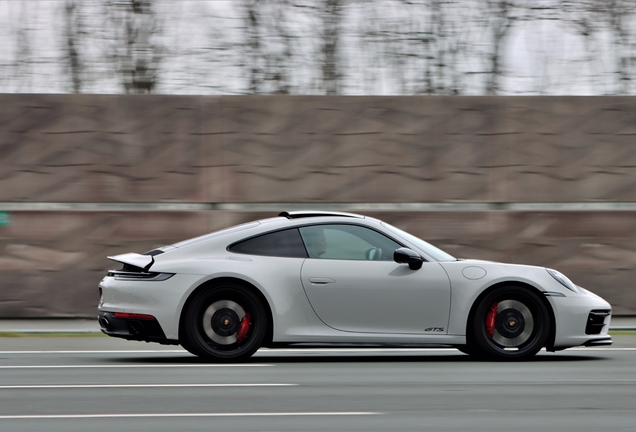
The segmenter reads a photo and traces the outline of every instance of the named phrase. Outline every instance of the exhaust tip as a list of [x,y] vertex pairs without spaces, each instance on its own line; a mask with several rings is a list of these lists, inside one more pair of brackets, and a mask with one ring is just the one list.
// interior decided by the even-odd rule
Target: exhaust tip
[[105,317],[100,317],[99,320],[100,326],[107,330],[109,330],[111,324],[110,324],[109,320]]

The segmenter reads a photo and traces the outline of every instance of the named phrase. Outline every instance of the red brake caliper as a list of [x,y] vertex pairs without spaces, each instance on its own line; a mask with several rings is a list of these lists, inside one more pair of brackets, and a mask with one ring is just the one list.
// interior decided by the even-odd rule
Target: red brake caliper
[[495,319],[497,315],[498,303],[498,302],[492,305],[489,311],[486,316],[485,322],[487,334],[489,338],[492,338],[494,334],[495,326]]
[[250,314],[246,313],[242,320],[241,320],[239,329],[237,333],[237,342],[240,343],[243,341],[249,330],[250,324],[251,326],[250,318]]

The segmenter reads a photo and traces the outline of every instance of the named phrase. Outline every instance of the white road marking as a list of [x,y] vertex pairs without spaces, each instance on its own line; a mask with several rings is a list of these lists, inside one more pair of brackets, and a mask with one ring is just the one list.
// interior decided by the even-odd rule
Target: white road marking
[[[411,352],[415,353],[422,352],[448,352],[450,348],[278,348],[274,349],[262,348],[255,354],[297,353],[295,352],[303,353],[301,352],[309,353],[313,352],[324,353],[346,353],[350,352],[361,353],[386,352],[407,353]],[[23,354],[27,355],[48,354],[125,354],[129,353],[133,354],[154,353],[173,353],[190,354],[184,350],[77,350],[75,351],[0,351],[0,354]]]
[[78,350],[56,351],[0,351],[0,354],[26,354],[30,355],[39,354],[111,354],[132,353],[136,354],[143,353],[176,353],[189,354],[187,351],[179,349],[180,350]]
[[[617,347],[613,348],[609,347],[608,348],[596,347],[576,347],[569,349],[571,352],[571,350],[580,351],[636,351],[636,347],[625,347],[621,348]],[[568,350],[564,350],[566,351],[558,351],[561,352],[567,352]]]
[[[419,353],[436,352],[441,352],[454,353],[453,348],[366,348],[279,348],[275,349],[260,349],[255,355],[262,354],[293,353],[309,353],[313,352],[318,353],[394,353],[398,354],[411,353],[415,354]],[[636,347],[632,348],[606,347],[573,347],[560,352],[568,352],[572,350],[588,351],[592,350],[601,351],[635,351]],[[547,352],[544,348],[541,352]]]
[[80,384],[58,385],[4,385],[0,386],[0,390],[7,389],[83,389],[106,388],[179,388],[208,387],[281,387],[298,386],[298,384],[286,383],[213,383],[211,384]]
[[89,414],[47,415],[1,415],[0,419],[6,420],[11,419],[85,419],[108,418],[155,418],[178,417],[280,417],[303,416],[351,416],[380,415],[384,413],[378,412],[357,412],[264,412],[220,413],[167,413],[145,414]]
[[275,365],[269,364],[141,364],[119,365],[105,365],[100,365],[12,365],[0,366],[0,369],[67,369],[100,368],[177,368],[200,367],[270,367]]
[[265,354],[300,353],[403,353],[415,353],[438,352],[449,352],[452,348],[284,348],[266,349],[261,349],[254,355]]

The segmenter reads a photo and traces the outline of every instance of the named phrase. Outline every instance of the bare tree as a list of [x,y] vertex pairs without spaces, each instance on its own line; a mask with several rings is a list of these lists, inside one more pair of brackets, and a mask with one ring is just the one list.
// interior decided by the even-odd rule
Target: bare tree
[[500,81],[503,70],[503,52],[508,34],[515,21],[513,1],[508,0],[486,0],[482,3],[485,8],[485,17],[488,23],[488,28],[491,33],[490,50],[487,56],[487,76],[485,92],[489,95],[494,95],[500,93]]
[[31,68],[33,51],[30,35],[29,15],[28,6],[25,1],[20,4],[20,12],[19,25],[16,30],[16,50],[15,61],[13,67],[13,72],[14,78],[18,83],[17,87],[19,91],[24,91],[28,92],[31,90],[32,78],[32,72]]
[[339,91],[339,84],[340,72],[338,66],[338,45],[341,16],[342,14],[342,0],[324,0],[324,4],[322,8],[322,22],[323,28],[322,35],[322,85],[327,95],[336,95]]
[[291,90],[291,72],[293,68],[294,54],[294,29],[295,23],[291,12],[294,7],[288,0],[243,0],[243,19],[245,23],[245,44],[247,64],[245,65],[248,75],[248,93],[289,94]]
[[360,47],[358,51],[357,63],[366,65],[356,72],[364,78],[365,92],[373,93],[374,89],[373,83],[388,75],[393,78],[392,83],[400,94],[407,94],[418,91],[414,89],[414,83],[426,74],[415,77],[420,67],[417,63],[420,57],[415,46],[420,42],[426,45],[427,39],[422,35],[420,27],[426,20],[421,14],[422,9],[421,5],[412,5],[401,0],[388,2],[380,7],[378,3],[368,2],[361,2],[359,10],[360,15],[358,35]]
[[567,28],[573,29],[584,47],[584,64],[589,70],[589,79],[591,83],[596,89],[600,89],[604,87],[602,77],[603,73],[602,56],[599,50],[600,45],[598,38],[601,37],[603,24],[598,19],[598,12],[596,9],[596,0],[560,0],[559,9],[561,13],[561,19]]
[[633,30],[630,25],[630,21],[634,16],[636,5],[636,1],[632,0],[596,0],[596,10],[600,12],[604,17],[608,25],[613,41],[612,47],[614,51],[616,82],[617,80],[616,93],[625,95],[630,94],[632,80],[636,79],[634,67],[636,64],[636,41],[632,40],[634,35]]
[[83,67],[79,51],[80,39],[82,32],[82,25],[80,7],[75,0],[67,0],[64,6],[64,34],[66,53],[67,67],[70,74],[71,82],[71,89],[72,93],[81,93],[82,89],[82,75]]
[[457,3],[453,4],[444,0],[430,0],[428,16],[429,36],[425,45],[427,53],[426,77],[424,81],[426,94],[459,94],[463,92],[463,83],[464,73],[460,68],[461,61],[466,60],[465,56],[468,42],[466,27],[462,19],[464,15],[459,7],[450,8],[450,6],[463,6]]
[[371,2],[365,4],[364,15],[362,19],[364,27],[359,33],[364,51],[368,51],[372,59],[368,60],[371,64],[381,63],[391,71],[390,75],[400,89],[399,94],[462,94],[465,90],[466,66],[462,67],[462,62],[466,63],[469,44],[469,31],[464,21],[466,8],[463,2],[436,0],[416,3],[404,0],[398,0],[382,4],[381,8]]
[[[221,1],[85,0],[28,1],[0,0],[3,12],[0,16],[0,91],[125,92],[129,93],[170,92],[221,94],[257,93],[262,94],[562,94],[571,90],[574,94],[633,94],[636,89],[636,0],[259,0]],[[59,20],[49,18],[58,10]],[[570,29],[565,38],[560,30]]]
[[160,61],[162,60],[160,47],[154,42],[154,38],[161,32],[159,21],[153,10],[153,3],[149,0],[112,0],[107,4],[109,13],[115,32],[115,40],[117,44],[114,55],[117,61],[118,71],[121,76],[123,86],[125,93],[152,93],[157,85]]
[[[596,78],[599,83],[607,82],[602,76],[607,70],[603,66],[603,58],[608,59],[611,63],[609,74],[612,78],[609,85],[597,85],[597,88],[608,88],[604,93],[630,95],[636,78],[636,33],[634,29],[634,19],[636,15],[636,0],[562,0],[561,7],[565,21],[576,30],[585,42],[585,46],[587,53],[587,63],[592,67],[597,66]],[[604,38],[611,43],[603,42]]]
[[262,88],[264,80],[264,68],[262,64],[263,56],[261,51],[262,37],[260,7],[262,3],[257,0],[244,0],[243,5],[245,19],[246,37],[247,57],[248,61],[247,66],[249,70],[249,92],[254,94],[262,92]]
[[292,41],[293,37],[290,27],[290,20],[288,17],[288,13],[291,6],[287,0],[279,0],[275,4],[271,14],[271,25],[278,47],[268,59],[270,59],[267,67],[268,71],[267,78],[272,84],[271,93],[286,94],[290,93],[291,89],[289,70],[293,60],[293,46]]

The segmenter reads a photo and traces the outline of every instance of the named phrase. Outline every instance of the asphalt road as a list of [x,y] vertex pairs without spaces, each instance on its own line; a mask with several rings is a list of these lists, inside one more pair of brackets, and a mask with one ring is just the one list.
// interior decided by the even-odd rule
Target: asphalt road
[[636,430],[636,336],[615,336],[615,345],[608,348],[573,349],[557,353],[541,353],[532,361],[520,363],[478,362],[454,350],[262,350],[248,363],[233,365],[205,364],[178,348],[104,338],[0,338],[0,431],[375,431],[459,430],[482,431],[632,431]]

